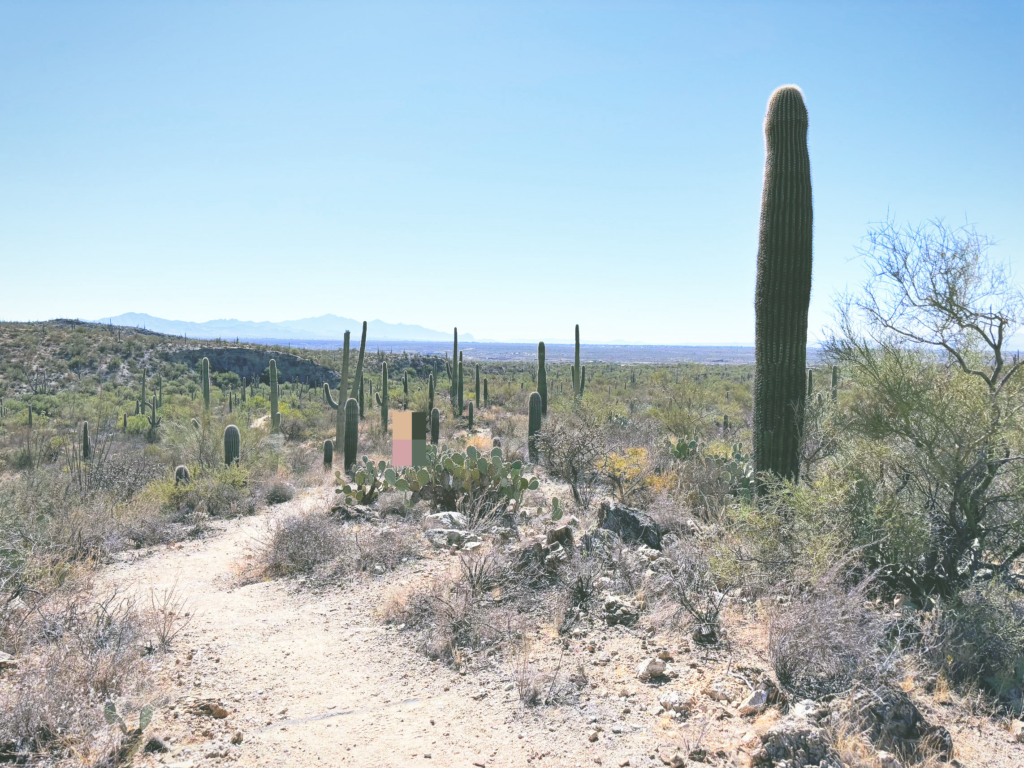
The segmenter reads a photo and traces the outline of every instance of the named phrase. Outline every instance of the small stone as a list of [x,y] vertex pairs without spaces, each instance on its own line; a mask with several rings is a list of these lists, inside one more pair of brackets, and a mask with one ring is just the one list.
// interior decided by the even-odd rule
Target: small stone
[[732,694],[727,689],[721,682],[714,682],[705,687],[704,693],[715,701],[720,701],[731,702],[733,698]]
[[588,740],[591,742],[595,742],[599,739],[599,734],[597,730],[592,730],[588,735]]
[[1020,720],[1015,720],[1011,723],[1010,728],[1011,737],[1015,742],[1024,743],[1024,721]]
[[899,759],[891,753],[883,750],[879,750],[876,755],[873,762],[873,768],[902,768],[902,765]]
[[742,715],[753,715],[758,714],[764,710],[767,705],[768,695],[766,691],[762,689],[758,689],[745,698],[739,706],[739,713]]
[[637,677],[643,681],[647,681],[661,676],[665,673],[666,665],[664,661],[656,658],[650,658],[640,663],[637,668]]
[[694,704],[693,698],[688,694],[677,691],[669,691],[660,697],[659,704],[667,711],[681,712],[686,712],[690,711]]
[[157,736],[152,736],[146,743],[144,747],[144,752],[151,753],[157,752],[158,753],[164,753],[169,751],[170,749],[164,740]]
[[236,731],[233,735],[231,739],[231,744],[236,745],[243,743],[243,735],[241,731]]

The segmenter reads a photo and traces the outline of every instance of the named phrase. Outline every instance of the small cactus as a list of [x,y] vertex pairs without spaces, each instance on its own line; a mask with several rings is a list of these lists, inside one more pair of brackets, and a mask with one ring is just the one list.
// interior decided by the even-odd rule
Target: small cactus
[[457,371],[458,370],[456,389],[457,389],[457,404],[458,414],[461,418],[464,412],[464,375],[463,362],[459,359]]
[[[104,707],[104,719],[110,725],[117,724],[124,735],[129,735],[129,730],[124,720],[117,712],[116,705],[111,701],[107,701]],[[134,730],[134,734],[140,736],[151,723],[154,712],[154,708],[152,704],[147,704],[140,710],[138,728]]]
[[472,401],[468,405],[468,427],[469,431],[473,431],[474,413],[474,405]]
[[536,463],[539,459],[539,454],[536,436],[541,427],[542,409],[542,403],[540,394],[537,391],[530,394],[529,403],[528,442],[529,457],[531,462]]
[[323,442],[323,464],[325,468],[331,468],[333,464],[334,444],[329,438]]
[[240,457],[240,433],[237,426],[233,425],[228,425],[225,429],[223,434],[224,450],[224,458],[226,466],[238,462]]
[[192,418],[191,420],[191,424],[193,428],[197,430],[197,431],[201,429],[201,425],[198,419],[196,418]]
[[186,486],[190,484],[191,480],[190,472],[187,466],[183,465],[180,465],[175,468],[174,479],[175,477],[175,486],[182,485]]
[[537,376],[538,392],[541,396],[542,404],[542,415],[547,416],[548,395],[546,371],[546,352],[545,343],[542,341],[538,343],[538,369]]
[[487,408],[488,406],[488,379],[485,377],[483,381],[483,391],[484,407]]
[[92,455],[92,449],[89,437],[89,428],[88,421],[84,421],[82,429],[82,442],[81,451],[83,460],[89,460]]
[[432,445],[437,445],[439,441],[439,428],[440,416],[439,411],[436,407],[431,410],[430,433],[430,441]]
[[475,364],[475,387],[474,392],[476,409],[479,410],[481,403],[481,387],[480,364]]
[[433,372],[428,375],[428,412],[432,412],[434,409],[435,385]]
[[382,362],[382,379],[381,392],[378,399],[381,409],[382,430],[385,435],[388,430],[389,406],[389,387],[388,370],[387,361]]

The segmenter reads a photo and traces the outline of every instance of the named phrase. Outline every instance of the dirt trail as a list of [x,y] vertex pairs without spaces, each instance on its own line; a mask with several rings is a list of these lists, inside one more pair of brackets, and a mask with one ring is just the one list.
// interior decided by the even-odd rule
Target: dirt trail
[[[221,531],[208,539],[150,550],[105,570],[101,581],[147,592],[153,586],[159,591],[175,583],[193,599],[197,617],[159,662],[158,685],[166,697],[149,732],[171,737],[171,753],[138,757],[136,765],[168,764],[180,767],[221,764],[264,766],[422,766],[625,765],[651,765],[655,737],[649,726],[619,722],[620,735],[610,733],[623,701],[597,690],[592,701],[580,707],[525,709],[519,704],[508,664],[463,676],[419,654],[374,615],[390,588],[448,567],[447,554],[412,563],[390,576],[353,581],[320,594],[304,589],[290,579],[240,585],[237,576],[255,542],[273,518],[321,505],[329,489],[318,489],[262,515],[226,523]],[[189,699],[216,699],[231,713],[224,719],[189,714]],[[598,744],[587,741],[591,721],[607,724]],[[229,744],[234,734],[241,733],[241,744]]]

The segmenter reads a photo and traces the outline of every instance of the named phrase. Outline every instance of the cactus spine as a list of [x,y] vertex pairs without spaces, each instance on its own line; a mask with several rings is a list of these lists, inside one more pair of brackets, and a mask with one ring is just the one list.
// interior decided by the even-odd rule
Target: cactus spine
[[389,406],[389,379],[387,361],[382,362],[382,378],[381,393],[378,398],[380,402],[381,408],[382,430],[384,434],[387,434],[388,428]]
[[333,455],[334,451],[333,449],[334,443],[329,439],[324,441],[323,446],[323,464],[325,468],[330,468],[333,464]]
[[537,391],[530,394],[529,402],[528,445],[529,457],[530,461],[536,463],[538,460],[539,454],[536,435],[540,431],[542,415],[542,403],[540,394]]
[[84,421],[82,431],[82,441],[81,452],[83,460],[89,460],[92,455],[92,449],[89,437],[89,428],[88,421]]
[[541,396],[542,408],[542,415],[547,416],[548,396],[546,369],[546,352],[545,343],[542,341],[538,343],[538,371],[537,376],[538,392]]
[[346,402],[343,409],[346,421],[344,449],[344,468],[347,472],[355,463],[358,450],[359,426],[359,404],[356,399],[350,397]]
[[439,428],[440,416],[439,411],[436,407],[431,410],[430,433],[430,442],[435,445],[437,445],[439,441]]
[[770,96],[764,125],[766,153],[759,235],[755,302],[756,322],[756,353],[754,391],[754,470],[795,480],[799,469],[799,440],[805,396],[807,325],[812,272],[812,222],[813,214],[810,167],[807,145],[808,116],[801,91],[794,86],[782,86]]
[[269,363],[270,373],[270,408],[272,431],[277,432],[280,427],[281,418],[279,410],[279,392],[278,373],[276,360],[272,358]]
[[201,362],[202,391],[204,402],[204,409],[210,410],[210,400],[211,396],[210,387],[210,363],[208,358],[204,357]]
[[237,426],[233,425],[228,425],[225,429],[223,434],[224,452],[224,458],[226,466],[238,462],[240,457],[240,434]]

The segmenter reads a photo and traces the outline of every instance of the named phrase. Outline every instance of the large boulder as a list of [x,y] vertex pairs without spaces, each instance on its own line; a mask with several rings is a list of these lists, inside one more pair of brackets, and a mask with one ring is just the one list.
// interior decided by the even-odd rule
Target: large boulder
[[624,542],[632,544],[642,544],[654,550],[662,550],[660,529],[655,520],[645,513],[614,502],[610,503],[604,502],[599,509],[598,523],[599,527],[616,533]]

